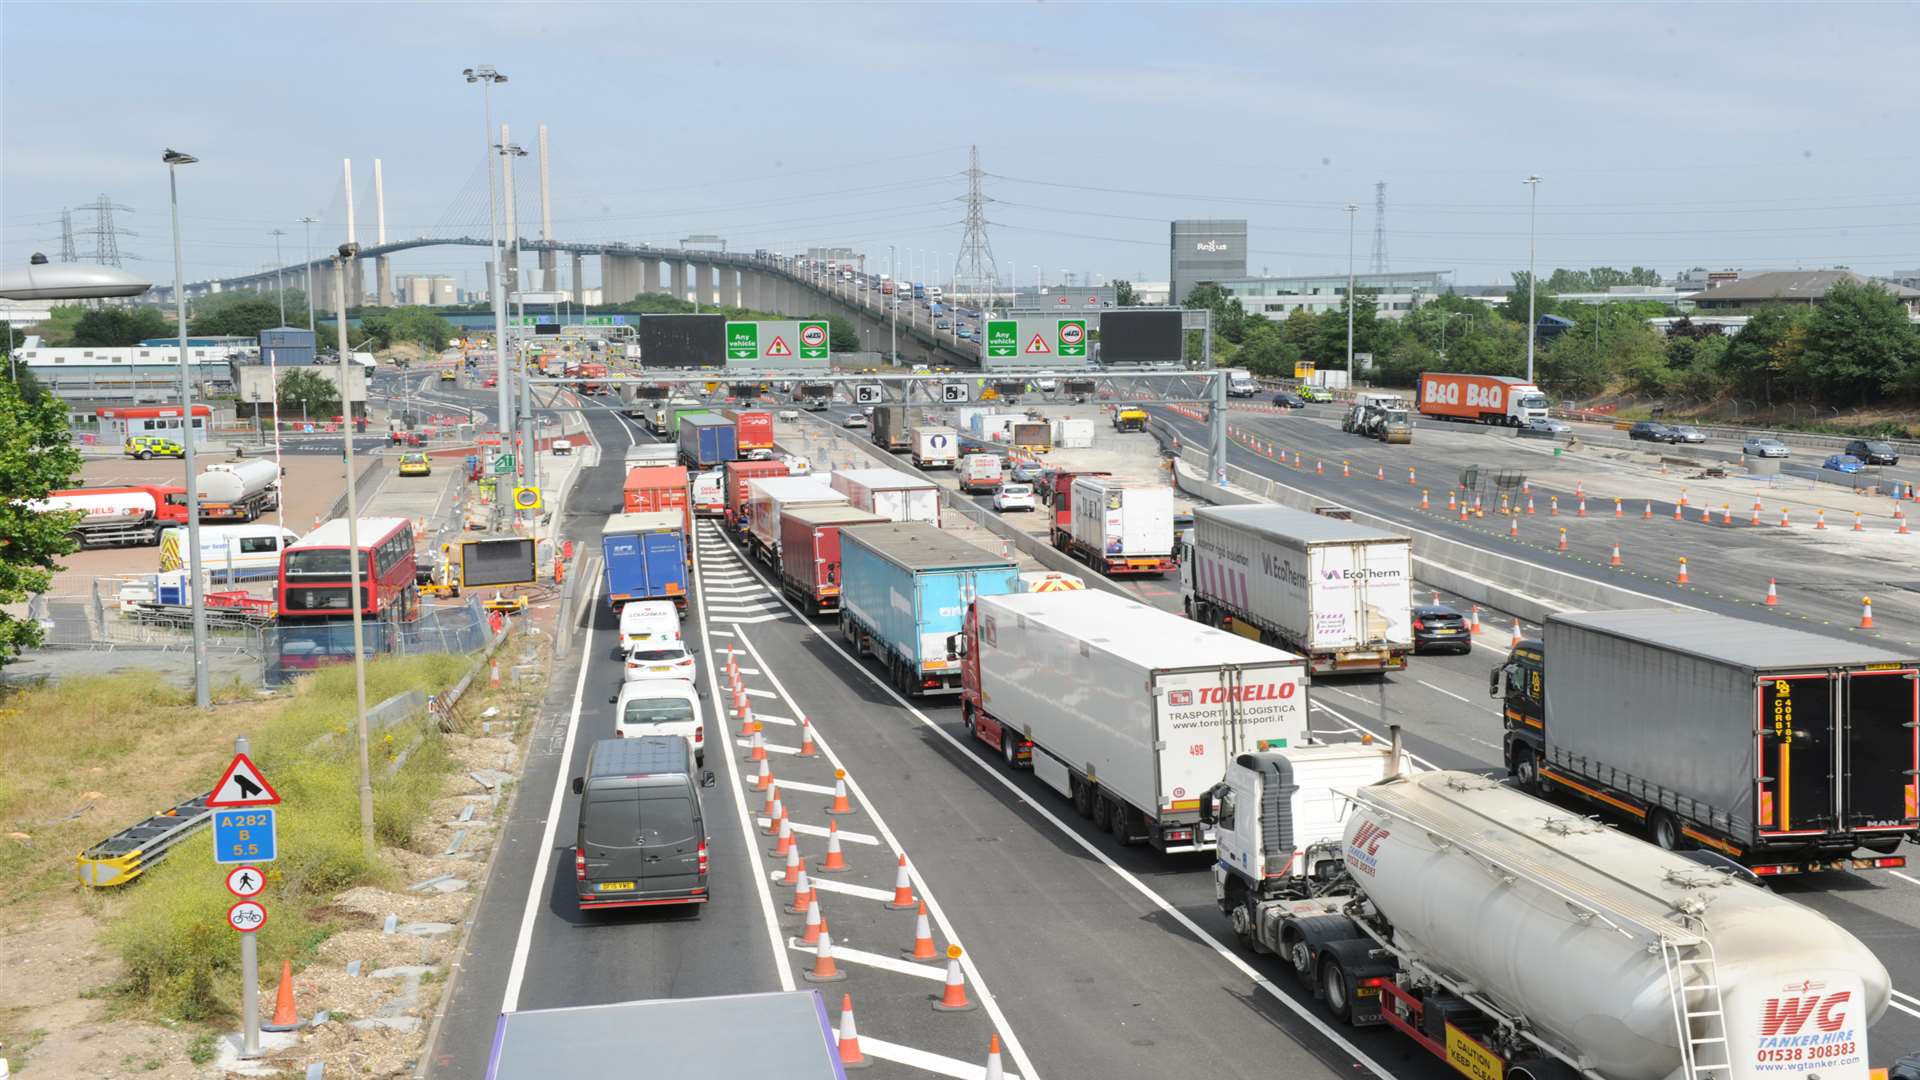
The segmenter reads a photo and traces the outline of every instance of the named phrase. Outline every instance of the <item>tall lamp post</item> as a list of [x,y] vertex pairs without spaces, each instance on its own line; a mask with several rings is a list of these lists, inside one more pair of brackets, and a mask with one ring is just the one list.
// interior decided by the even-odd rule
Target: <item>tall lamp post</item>
[[1348,389],[1352,391],[1353,385],[1354,341],[1354,291],[1355,285],[1354,262],[1354,228],[1355,216],[1359,208],[1357,204],[1347,203],[1344,208],[1349,216],[1349,269],[1345,296],[1347,313],[1346,376]]
[[1534,379],[1536,336],[1537,330],[1535,308],[1536,301],[1535,266],[1535,210],[1537,206],[1537,185],[1544,179],[1537,175],[1529,175],[1523,181],[1530,188],[1529,245],[1528,275],[1529,279],[1527,358],[1526,380],[1530,385]]
[[346,469],[347,536],[349,554],[352,622],[359,777],[359,801],[363,853],[370,858],[374,855],[374,817],[369,767],[369,740],[366,697],[364,631],[362,614],[363,580],[358,540],[358,504],[356,487],[354,441],[356,427],[348,375],[352,363],[347,331],[346,268],[359,251],[357,243],[342,244],[334,261],[340,362],[337,366],[337,376],[346,423],[343,432],[343,457]]
[[[311,225],[319,220],[311,216],[304,216],[299,220],[303,224],[305,235],[304,247],[305,269],[305,288],[309,320],[308,325],[309,330],[316,330],[311,249]],[[316,332],[315,348],[317,353],[318,345]]]
[[203,709],[211,707],[207,660],[206,620],[203,591],[195,433],[194,428],[192,370],[189,353],[182,251],[177,197],[177,167],[197,163],[197,157],[168,148],[163,152],[163,162],[168,166],[169,176],[175,280],[175,295],[182,401],[182,435],[185,494],[188,516],[189,580],[192,643],[194,655],[194,684],[196,707]]
[[897,364],[899,360],[897,334],[899,298],[899,281],[895,245],[889,244],[889,277],[893,284],[893,294],[890,298],[890,343],[889,364]]
[[[497,185],[489,159],[488,163],[490,252],[494,265],[492,306],[494,317],[498,426],[504,452],[511,438],[512,401],[506,347],[506,320],[504,267],[499,238]],[[483,145],[490,160],[495,144],[491,119],[490,92],[494,84],[508,82],[507,77],[488,64],[462,70],[468,84],[482,84],[485,121]],[[501,505],[496,497],[495,506]]]

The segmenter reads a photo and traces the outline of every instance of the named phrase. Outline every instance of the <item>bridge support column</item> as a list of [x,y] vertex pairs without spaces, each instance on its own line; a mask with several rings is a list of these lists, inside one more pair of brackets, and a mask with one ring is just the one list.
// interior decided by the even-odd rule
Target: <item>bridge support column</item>
[[352,268],[348,284],[349,289],[348,306],[353,308],[365,304],[366,291],[364,277],[364,264],[362,260],[356,259],[350,261]]
[[761,276],[757,271],[746,270],[741,272],[741,306],[750,310],[761,311],[767,310],[762,306],[760,292]]
[[607,304],[625,303],[636,296],[637,274],[635,268],[636,259],[629,255],[606,253],[601,255],[602,303]]
[[685,261],[674,259],[668,263],[670,285],[669,290],[670,295],[679,300],[684,301],[689,300],[688,287],[688,269]]
[[[491,305],[495,296],[496,282],[495,264],[490,258],[484,265],[486,294]],[[317,275],[316,282],[328,277],[327,275]]]
[[571,279],[573,303],[577,306],[585,306],[585,287],[583,283],[583,256],[578,252],[571,254]]
[[641,268],[643,275],[643,279],[641,287],[642,292],[650,294],[657,294],[662,292],[660,277],[660,263],[656,257],[648,256],[641,259]]
[[548,292],[557,291],[557,256],[555,252],[550,250],[543,250],[538,253],[539,266],[541,271],[541,289]]
[[390,264],[387,256],[376,256],[375,263],[376,286],[379,307],[394,307],[394,297]]
[[720,278],[720,302],[722,306],[739,308],[746,306],[743,302],[742,275],[738,268],[723,264],[718,267]]

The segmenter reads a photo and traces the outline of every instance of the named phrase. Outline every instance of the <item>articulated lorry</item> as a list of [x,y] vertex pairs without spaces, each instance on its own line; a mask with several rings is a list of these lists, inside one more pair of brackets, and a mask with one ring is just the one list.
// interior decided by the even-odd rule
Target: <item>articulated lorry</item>
[[677,440],[680,463],[691,469],[709,469],[739,459],[735,422],[723,416],[710,414],[690,414],[680,418]]
[[146,546],[160,543],[162,531],[170,525],[186,525],[187,515],[184,487],[136,485],[128,486],[72,489],[51,491],[47,498],[28,504],[37,512],[78,511],[82,516],[67,534],[80,548]]
[[842,527],[840,534],[841,576],[841,630],[856,654],[872,654],[887,671],[892,685],[905,696],[960,693],[959,635],[970,600],[1018,591],[1021,584],[1015,563],[921,522]]
[[1821,913],[1683,854],[1665,851],[1477,774],[1446,771],[1406,774],[1395,729],[1391,747],[1333,746],[1288,747],[1240,755],[1202,804],[1217,839],[1215,898],[1244,946],[1277,956],[1340,1023],[1355,1027],[1388,1026],[1474,1080],[1869,1080],[1867,1031],[1889,1005],[1889,973],[1865,945]]
[[1333,517],[1276,506],[1196,507],[1193,543],[1180,562],[1184,608],[1190,618],[1305,655],[1315,674],[1403,670],[1413,650],[1410,541],[1405,537]]
[[958,459],[959,435],[953,427],[923,425],[913,428],[911,435],[911,460],[915,467],[922,469],[950,469],[955,467]]
[[1914,655],[1710,612],[1662,609],[1551,614],[1540,639],[1522,641],[1490,676],[1490,694],[1502,701],[1506,767],[1524,789],[1639,827],[1655,845],[1672,850],[1701,846],[1738,861],[1762,876],[1902,867],[1901,840],[1920,838],[1920,666]]
[[281,470],[273,461],[257,460],[213,464],[200,476],[197,493],[200,501],[201,521],[253,522],[263,513],[279,508]]
[[880,468],[837,470],[828,478],[831,488],[846,495],[850,504],[892,522],[921,521],[937,527],[940,523],[941,488],[933,482],[894,469]]
[[1110,577],[1135,576],[1163,576],[1175,569],[1172,489],[1168,487],[1125,482],[1102,474],[1080,474],[1071,481],[1068,491],[1068,527],[1060,527],[1058,514],[1049,534],[1055,547]]
[[1444,373],[1422,373],[1416,385],[1417,408],[1421,416],[1518,427],[1532,419],[1545,419],[1549,414],[1549,401],[1539,388],[1526,380],[1514,377]]
[[900,405],[883,405],[875,408],[871,417],[872,442],[877,446],[894,454],[911,450],[911,438],[908,426],[908,408]]
[[777,570],[780,564],[780,547],[782,542],[781,519],[784,512],[795,507],[819,505],[847,505],[849,501],[844,493],[834,490],[822,475],[770,476],[747,480],[747,519],[745,541],[750,552],[768,567]]
[[603,527],[602,538],[606,597],[616,614],[628,602],[662,600],[671,601],[684,616],[688,597],[688,537],[684,529],[684,510],[610,514]]
[[837,613],[840,609],[842,570],[840,530],[847,525],[884,524],[888,519],[856,506],[825,504],[798,506],[783,510],[780,516],[779,576],[784,593],[814,615]]
[[1146,843],[1167,854],[1212,849],[1214,837],[1199,822],[1200,795],[1223,777],[1226,766],[1241,753],[1302,743],[1308,737],[1307,676],[1303,659],[1104,591],[1076,590],[979,597],[971,605],[960,642],[963,723],[1014,767],[1029,763],[1038,778],[1072,801],[1077,811],[1126,845]]

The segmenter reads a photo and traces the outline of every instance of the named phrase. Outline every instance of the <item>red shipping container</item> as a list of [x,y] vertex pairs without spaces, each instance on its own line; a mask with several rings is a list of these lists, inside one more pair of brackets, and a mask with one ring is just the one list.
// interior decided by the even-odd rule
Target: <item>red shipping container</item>
[[693,513],[690,499],[688,473],[683,466],[636,467],[630,471],[623,485],[623,512],[660,512],[678,509],[684,513],[689,552],[693,533]]
[[890,519],[847,505],[800,506],[781,513],[781,577],[783,589],[814,614],[833,612],[840,610],[841,566],[840,530],[843,526],[884,523]]
[[749,511],[747,505],[749,495],[747,485],[750,480],[787,476],[790,471],[786,463],[778,461],[731,461],[724,464],[725,519],[729,527],[744,530]]
[[743,454],[748,450],[759,449],[773,450],[774,446],[774,418],[771,412],[760,410],[723,409],[721,415],[735,423],[737,450]]

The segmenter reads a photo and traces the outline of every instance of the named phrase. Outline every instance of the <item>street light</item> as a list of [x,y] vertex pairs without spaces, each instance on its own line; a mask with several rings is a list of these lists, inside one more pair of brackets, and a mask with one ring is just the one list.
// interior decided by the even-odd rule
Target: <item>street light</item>
[[1355,284],[1354,271],[1354,228],[1355,216],[1359,208],[1357,204],[1347,203],[1344,208],[1349,216],[1349,268],[1346,291],[1347,324],[1346,365],[1347,386],[1350,391],[1353,386],[1354,332],[1354,288]]
[[1445,335],[1447,325],[1453,317],[1465,317],[1467,312],[1444,312],[1440,332],[1440,338],[1439,353],[1440,359],[1445,360]]
[[314,299],[311,248],[311,225],[319,220],[311,216],[304,216],[300,220],[304,228],[305,286],[309,320],[308,328],[316,334],[315,348],[318,352],[317,329],[315,321],[315,303]]
[[898,296],[899,284],[895,245],[889,244],[889,277],[893,284],[894,292],[890,306],[890,345],[889,364],[898,364],[897,320],[899,304]]
[[1534,226],[1537,203],[1537,185],[1544,179],[1537,175],[1530,175],[1522,181],[1530,187],[1529,244],[1529,287],[1527,367],[1526,378],[1530,385],[1534,379],[1536,328],[1535,302],[1536,289],[1535,282],[1535,237]]
[[359,778],[359,801],[363,852],[370,860],[375,854],[373,805],[369,767],[369,740],[366,698],[364,635],[362,609],[363,586],[358,539],[358,504],[354,468],[355,420],[347,370],[352,363],[347,331],[346,266],[359,252],[357,243],[342,244],[334,261],[339,350],[338,381],[345,420],[343,431],[343,454],[346,470],[347,535],[355,680]]
[[[489,189],[489,226],[490,250],[494,264],[494,281],[491,300],[494,316],[498,416],[496,420],[502,443],[503,452],[511,436],[510,416],[512,405],[506,346],[505,280],[498,230],[497,184],[489,160],[487,169]],[[482,84],[484,113],[483,144],[490,159],[494,145],[493,126],[491,120],[490,96],[492,85],[507,83],[507,77],[488,64],[462,70],[468,84]]]
[[196,440],[193,425],[192,369],[189,356],[182,250],[179,222],[177,187],[177,170],[179,166],[197,163],[197,157],[168,148],[163,152],[163,161],[169,168],[170,195],[175,272],[174,295],[176,310],[181,385],[186,507],[188,513],[189,585],[196,707],[203,709],[210,707],[207,660],[206,619],[202,582],[202,560],[197,476],[195,468]]

